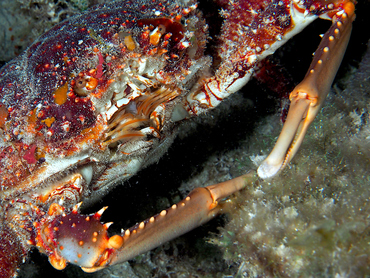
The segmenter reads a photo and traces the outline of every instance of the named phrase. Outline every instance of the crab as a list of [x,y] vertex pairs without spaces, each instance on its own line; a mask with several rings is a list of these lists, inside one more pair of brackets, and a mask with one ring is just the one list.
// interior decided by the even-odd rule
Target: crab
[[[219,1],[223,23],[217,47],[213,52],[213,58],[205,53],[208,33],[208,26],[194,1],[156,1],[135,2],[125,1],[96,6],[83,14],[64,21],[43,35],[21,55],[0,70],[0,130],[2,139],[0,147],[1,224],[0,231],[0,277],[12,277],[32,246],[47,255],[50,262],[56,269],[64,269],[68,263],[79,265],[85,272],[91,272],[123,262],[179,236],[208,221],[220,212],[222,200],[249,185],[257,176],[265,180],[275,175],[289,163],[297,151],[310,124],[318,113],[335,76],[346,48],[355,14],[353,1]],[[91,215],[80,214],[80,205],[89,206],[140,170],[158,160],[167,150],[185,122],[218,106],[222,101],[245,85],[253,75],[260,62],[318,17],[332,20],[332,25],[324,36],[304,79],[290,94],[291,105],[282,132],[272,152],[262,163],[257,170],[219,184],[194,189],[184,200],[116,235],[108,236],[109,223],[102,224],[100,219],[106,207]]]

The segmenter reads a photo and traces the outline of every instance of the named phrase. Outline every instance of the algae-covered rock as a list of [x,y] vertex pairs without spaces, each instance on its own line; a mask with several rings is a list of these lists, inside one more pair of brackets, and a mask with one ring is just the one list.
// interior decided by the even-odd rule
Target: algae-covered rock
[[0,3],[0,26],[1,30],[0,49],[0,62],[7,62],[20,54],[38,37],[48,30],[53,26],[72,15],[77,14],[85,10],[90,6],[94,4],[103,2],[103,0],[2,0]]

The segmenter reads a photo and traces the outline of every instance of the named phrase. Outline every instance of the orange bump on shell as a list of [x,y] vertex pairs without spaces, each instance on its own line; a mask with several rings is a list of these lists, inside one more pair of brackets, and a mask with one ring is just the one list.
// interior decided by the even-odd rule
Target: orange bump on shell
[[66,82],[65,84],[55,90],[53,94],[54,96],[54,100],[56,104],[60,105],[64,104],[67,100],[68,83]]
[[355,6],[353,2],[349,1],[343,6],[345,7],[343,7],[346,14],[350,16],[354,14],[355,8]]
[[127,35],[129,36],[125,36],[124,41],[124,43],[129,51],[133,51],[134,50],[136,46],[135,47],[135,43],[131,35]]
[[108,243],[111,248],[118,249],[122,247],[123,243],[123,239],[122,237],[118,235],[113,235],[115,236],[110,237]]
[[40,121],[44,123],[49,127],[50,127],[55,120],[55,118],[53,117],[48,117],[50,118],[45,118],[47,119]]
[[160,213],[161,216],[165,216],[167,213],[167,211],[166,210],[162,210]]

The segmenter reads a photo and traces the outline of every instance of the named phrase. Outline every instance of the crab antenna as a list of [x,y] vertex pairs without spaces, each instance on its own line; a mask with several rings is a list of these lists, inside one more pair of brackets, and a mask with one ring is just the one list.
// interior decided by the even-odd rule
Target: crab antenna
[[325,34],[316,52],[307,74],[301,83],[297,85],[290,95],[291,104],[288,113],[287,118],[280,135],[273,149],[270,154],[262,163],[259,167],[257,172],[260,178],[268,178],[273,176],[285,167],[291,160],[298,150],[309,126],[319,112],[337,72],[345,52],[348,43],[352,28],[352,22],[355,18],[354,9],[354,4],[351,2],[347,2],[342,13],[336,14],[331,27]]

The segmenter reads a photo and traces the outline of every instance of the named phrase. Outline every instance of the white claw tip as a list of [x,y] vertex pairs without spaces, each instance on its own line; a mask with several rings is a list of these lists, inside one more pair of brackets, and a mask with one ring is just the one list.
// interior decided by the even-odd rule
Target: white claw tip
[[270,178],[274,176],[280,171],[282,164],[274,165],[269,164],[265,159],[258,168],[257,171],[258,176],[263,179],[265,179]]

